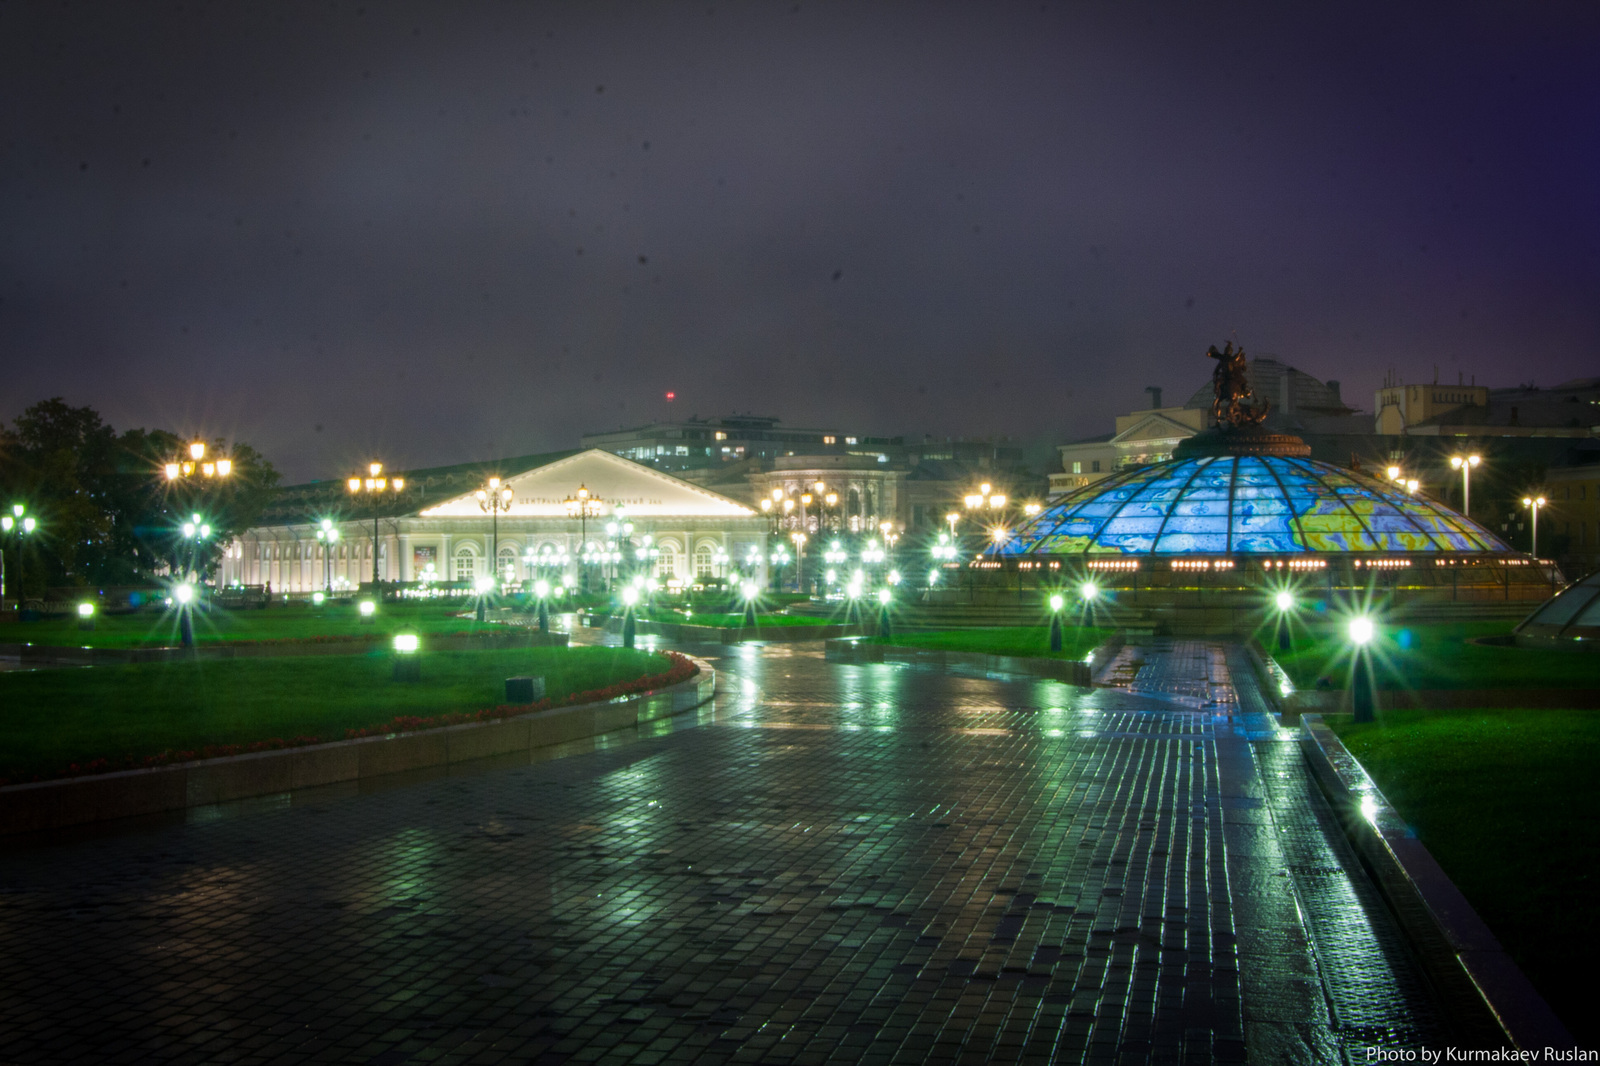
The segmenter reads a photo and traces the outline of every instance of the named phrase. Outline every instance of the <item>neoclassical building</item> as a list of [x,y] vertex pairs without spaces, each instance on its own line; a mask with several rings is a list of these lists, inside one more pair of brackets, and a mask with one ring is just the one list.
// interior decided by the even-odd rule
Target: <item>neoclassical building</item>
[[[327,587],[351,589],[373,580],[375,556],[377,578],[383,582],[468,581],[494,573],[512,583],[589,571],[593,578],[648,565],[662,581],[725,576],[730,566],[766,556],[769,521],[750,506],[599,448],[398,473],[403,486],[396,492],[392,476],[381,491],[350,491],[345,481],[315,482],[283,489],[257,525],[236,537],[225,555],[218,583],[269,586],[275,592],[308,592]],[[477,494],[498,477],[503,509],[492,512]]]

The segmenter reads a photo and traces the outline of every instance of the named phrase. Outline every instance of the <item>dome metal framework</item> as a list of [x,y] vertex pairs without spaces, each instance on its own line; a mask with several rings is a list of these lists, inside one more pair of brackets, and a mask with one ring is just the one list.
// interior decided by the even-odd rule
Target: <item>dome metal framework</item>
[[1298,556],[1431,553],[1502,558],[1516,553],[1479,524],[1434,501],[1407,493],[1398,486],[1326,463],[1286,455],[1200,455],[1129,470],[1075,492],[1044,511],[993,550],[998,557],[1246,555]]

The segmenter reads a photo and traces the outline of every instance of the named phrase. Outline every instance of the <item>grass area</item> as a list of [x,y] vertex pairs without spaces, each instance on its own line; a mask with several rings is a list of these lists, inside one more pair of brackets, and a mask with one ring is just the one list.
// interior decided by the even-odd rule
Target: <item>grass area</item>
[[1055,653],[1049,651],[1049,626],[998,627],[954,629],[922,633],[895,633],[887,638],[868,638],[871,642],[898,646],[1012,656],[1057,658],[1081,660],[1089,652],[1109,638],[1115,632],[1111,627],[1063,626],[1063,651]]
[[1588,1005],[1587,982],[1570,979],[1587,971],[1600,943],[1600,914],[1593,905],[1600,882],[1600,777],[1592,770],[1600,748],[1600,712],[1571,710],[1482,710],[1444,712],[1388,711],[1374,725],[1329,722],[1470,902],[1585,1047],[1600,1042],[1600,1022]]
[[[464,607],[436,604],[380,604],[371,624],[362,624],[355,604],[330,603],[322,607],[296,604],[274,605],[265,609],[235,610],[216,608],[194,614],[193,629],[197,644],[249,641],[298,640],[345,636],[385,638],[400,631],[422,634],[471,633],[483,628],[472,618],[455,616]],[[98,615],[93,631],[79,630],[76,618],[43,618],[35,622],[0,622],[0,642],[24,642],[55,646],[86,646],[112,648],[178,645],[179,619],[176,611]]]
[[[1509,635],[1512,622],[1485,622],[1384,626],[1371,644],[1375,678],[1380,689],[1593,688],[1600,680],[1600,656],[1561,650],[1490,646],[1468,643],[1472,638]],[[1343,629],[1296,634],[1289,652],[1272,650],[1273,656],[1298,687],[1310,688],[1323,676],[1335,690],[1348,687],[1352,663]],[[1269,632],[1262,641],[1274,649]]]
[[170,751],[298,737],[343,738],[346,730],[375,727],[400,716],[426,717],[491,708],[504,702],[504,678],[521,675],[544,676],[547,696],[557,698],[667,671],[671,664],[667,656],[617,648],[586,647],[423,653],[420,683],[394,682],[390,652],[309,658],[243,659],[0,673],[0,779],[18,780],[60,772],[71,763],[106,757],[114,762]]

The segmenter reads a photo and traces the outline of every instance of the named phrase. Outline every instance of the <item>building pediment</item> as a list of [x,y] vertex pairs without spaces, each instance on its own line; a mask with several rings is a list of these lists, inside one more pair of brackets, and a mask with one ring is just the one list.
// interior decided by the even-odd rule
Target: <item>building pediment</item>
[[1149,441],[1172,441],[1185,439],[1195,435],[1197,431],[1191,426],[1160,414],[1152,412],[1112,438],[1112,444],[1118,446],[1132,445]]
[[[756,512],[734,500],[665,473],[599,449],[591,449],[506,478],[503,483],[513,491],[510,509],[501,513],[510,517],[568,517],[568,500],[575,497],[581,485],[595,502],[590,516],[612,515],[621,507],[629,517],[750,517]],[[453,497],[417,512],[420,517],[482,517],[484,513],[474,491]]]

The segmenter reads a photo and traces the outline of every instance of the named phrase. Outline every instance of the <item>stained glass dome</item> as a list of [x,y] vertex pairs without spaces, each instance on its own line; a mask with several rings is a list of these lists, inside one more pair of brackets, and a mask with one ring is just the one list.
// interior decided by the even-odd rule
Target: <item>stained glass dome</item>
[[1042,512],[996,550],[1000,556],[1099,554],[1132,555],[1361,553],[1510,553],[1509,547],[1478,524],[1432,500],[1408,494],[1398,486],[1322,462],[1284,455],[1201,455],[1125,471],[1073,493]]

